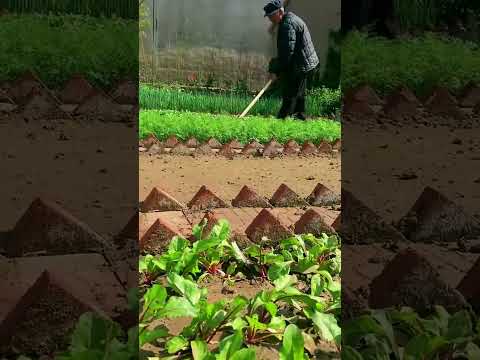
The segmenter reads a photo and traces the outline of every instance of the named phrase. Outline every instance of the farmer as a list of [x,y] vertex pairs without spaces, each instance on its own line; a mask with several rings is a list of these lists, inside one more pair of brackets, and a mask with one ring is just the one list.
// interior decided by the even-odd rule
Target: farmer
[[280,78],[283,83],[282,95],[283,99],[282,105],[279,113],[277,117],[283,119],[293,115],[296,119],[306,120],[305,107],[305,94],[307,86],[307,79],[310,74],[319,64],[319,60],[317,55],[307,26],[303,20],[292,12],[284,10],[283,4],[283,0],[272,0],[264,7],[265,17],[268,17],[274,26],[278,25],[277,49],[277,57],[271,60],[269,66],[269,71],[273,80]]

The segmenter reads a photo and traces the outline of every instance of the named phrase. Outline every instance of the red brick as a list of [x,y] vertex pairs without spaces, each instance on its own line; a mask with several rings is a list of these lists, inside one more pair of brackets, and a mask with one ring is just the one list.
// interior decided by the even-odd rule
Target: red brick
[[419,312],[430,311],[432,304],[444,306],[449,311],[458,311],[466,306],[466,302],[460,294],[444,283],[436,269],[421,255],[412,249],[406,249],[398,254],[386,265],[381,274],[374,279],[370,286],[370,296],[369,300],[371,308],[383,308],[395,306],[406,306],[411,307]]
[[51,95],[44,90],[33,89],[28,97],[27,96],[21,107],[20,112],[23,117],[27,119],[45,119],[50,116],[62,113],[62,112]]
[[164,145],[164,146],[168,148],[172,148],[179,143],[179,141],[175,135],[171,135],[165,140]]
[[343,112],[345,115],[350,116],[354,118],[362,118],[371,117],[375,116],[375,112],[371,106],[367,103],[366,102],[354,101],[345,101],[343,105]]
[[92,85],[85,79],[83,75],[79,74],[75,74],[68,80],[60,94],[60,99],[63,103],[68,104],[80,104],[92,93],[93,89]]
[[187,203],[188,208],[195,210],[205,210],[211,208],[218,208],[227,207],[227,204],[217,196],[205,186],[202,186],[196,194],[188,204]]
[[211,147],[207,144],[203,144],[199,146],[198,146],[195,151],[194,154],[197,155],[213,155],[214,153],[214,152]]
[[313,209],[307,210],[295,224],[295,234],[308,234],[310,233],[316,236],[320,236],[324,233],[329,234],[335,233],[335,231],[332,227],[328,225],[321,215]]
[[275,192],[269,202],[274,206],[279,207],[295,207],[306,206],[308,205],[304,199],[303,199],[285,184],[281,184],[279,188]]
[[170,152],[173,155],[189,155],[192,153],[190,149],[184,144],[181,142],[179,142],[173,146]]
[[341,149],[342,143],[341,139],[337,139],[332,142],[332,149],[335,150],[340,151]]
[[473,83],[468,83],[470,84],[467,84],[462,93],[460,105],[466,107],[474,107],[475,105],[480,103],[480,87],[477,85]]
[[81,103],[77,107],[74,111],[74,115],[91,116],[98,117],[108,121],[117,121],[120,119],[125,117],[125,113],[121,109],[116,103],[102,92],[98,90],[94,89],[88,97]]
[[346,92],[345,99],[349,101],[354,101],[363,102],[370,105],[381,105],[381,100],[376,93],[370,86],[364,84],[356,87]]
[[114,90],[112,91],[111,96],[117,103],[122,104],[127,104],[136,105],[138,102],[138,82],[130,80],[124,80],[117,84]]
[[279,147],[274,143],[269,143],[264,147],[262,155],[264,156],[262,157],[275,157],[280,155],[281,153],[281,148]]
[[306,156],[313,155],[317,154],[318,150],[316,146],[312,143],[310,141],[306,141],[302,146],[300,153],[302,155]]
[[254,242],[260,242],[262,239],[262,237],[266,237],[270,240],[276,242],[280,241],[287,238],[293,234],[284,223],[281,222],[279,218],[275,217],[268,209],[263,209],[247,228],[245,232],[249,239]]
[[406,89],[401,89],[388,96],[386,103],[383,109],[384,113],[390,118],[395,120],[402,119],[408,117],[413,117],[418,116],[420,112],[419,108],[420,104],[417,98],[411,93]]
[[325,141],[321,141],[318,147],[318,148],[319,153],[329,154],[333,152],[333,148],[331,144]]
[[258,195],[255,191],[246,185],[245,185],[238,194],[235,199],[232,200],[232,205],[236,207],[271,207],[267,200]]
[[236,153],[235,151],[229,143],[228,143],[224,145],[223,145],[219,151],[218,154],[232,160]]
[[194,137],[190,137],[185,143],[186,146],[190,148],[196,148],[200,145],[199,144],[198,140]]
[[45,252],[48,254],[62,254],[99,251],[105,243],[104,239],[90,228],[89,226],[80,221],[56,204],[40,199],[36,199],[19,220],[12,231],[11,235],[8,239],[6,249],[9,257],[21,256],[27,253],[36,252]]
[[458,285],[457,289],[474,308],[478,312],[480,309],[480,288],[478,285],[478,281],[480,277],[480,258],[472,267]]
[[232,147],[230,148],[237,149],[242,149],[243,147],[243,145],[236,139],[231,140],[228,144]]
[[212,137],[208,139],[206,143],[213,149],[220,149],[222,146],[222,144],[215,138]]
[[454,242],[464,236],[480,235],[480,226],[477,220],[462,208],[454,203],[436,190],[430,187],[426,187],[413,206],[407,214],[400,220],[400,226],[404,234],[412,241],[437,241]]
[[63,336],[72,331],[81,315],[87,312],[92,312],[104,317],[109,318],[102,310],[86,300],[86,294],[79,292],[75,283],[71,284],[66,276],[58,272],[53,274],[48,271],[43,271],[7,314],[0,325],[0,344],[13,348],[22,353],[34,354],[39,355],[53,352],[59,348],[64,349],[69,345],[68,337]]
[[338,232],[340,229],[342,221],[341,218],[341,214],[339,214],[332,224],[332,228],[336,231]]
[[426,110],[436,115],[442,115],[457,118],[455,119],[460,119],[464,117],[462,112],[457,105],[457,100],[450,94],[449,90],[443,87],[438,87],[434,89],[432,95],[428,99],[425,104]]
[[140,251],[144,253],[151,254],[161,254],[167,249],[170,242],[173,237],[177,236],[184,237],[173,224],[164,219],[157,218],[153,223],[144,233],[140,238]]
[[258,155],[259,153],[259,148],[254,144],[250,143],[244,146],[246,147],[243,148],[241,153],[244,155]]
[[290,139],[285,145],[284,147],[286,148],[287,147],[297,150],[301,149],[300,148],[299,144],[294,140],[292,139]]
[[153,145],[155,144],[159,145],[160,143],[160,142],[157,137],[153,134],[149,134],[145,139],[141,140],[141,145],[148,149]]
[[162,211],[167,211],[182,210],[185,206],[166,192],[158,188],[154,187],[149,194],[141,204],[141,212]]
[[272,138],[265,146],[265,147],[269,146],[273,146],[280,149],[281,147],[282,149],[282,145],[278,142],[277,143],[276,139]]
[[135,213],[130,219],[123,229],[119,232],[118,237],[124,239],[136,239],[138,238],[139,230],[139,216],[138,212],[135,212]]
[[43,88],[41,84],[37,79],[36,75],[29,71],[22,75],[22,76],[15,80],[10,89],[9,94],[12,98],[17,104],[23,102],[26,97],[30,94],[33,89],[42,90]]
[[328,188],[319,182],[312,193],[306,199],[309,204],[315,206],[326,206],[335,205],[340,203],[340,196],[336,194]]

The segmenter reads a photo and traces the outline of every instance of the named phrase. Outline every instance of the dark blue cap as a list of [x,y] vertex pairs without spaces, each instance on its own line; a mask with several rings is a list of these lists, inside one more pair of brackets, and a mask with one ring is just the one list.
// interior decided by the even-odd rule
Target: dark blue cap
[[283,1],[281,0],[272,0],[268,2],[264,8],[265,14],[264,16],[269,16],[271,15],[283,7]]

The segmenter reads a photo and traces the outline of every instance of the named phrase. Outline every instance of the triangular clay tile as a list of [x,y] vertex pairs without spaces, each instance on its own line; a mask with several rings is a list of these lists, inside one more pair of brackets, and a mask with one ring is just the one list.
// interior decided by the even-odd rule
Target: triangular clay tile
[[14,104],[14,102],[12,98],[8,93],[6,90],[0,88],[0,103],[3,103]]
[[232,147],[228,142],[227,144],[223,145],[219,151],[218,154],[225,157],[229,159],[233,159],[233,158],[236,154],[235,150]]
[[147,254],[158,255],[162,254],[167,248],[173,237],[178,236],[183,237],[174,224],[172,224],[166,220],[159,217],[140,238],[140,251]]
[[202,186],[192,199],[187,205],[189,209],[196,210],[204,210],[212,208],[224,208],[228,207],[226,203],[217,196],[205,186]]
[[248,144],[246,144],[244,148],[242,150],[242,155],[259,155],[259,153],[260,149],[254,144],[250,143]]
[[298,155],[299,151],[299,147],[296,143],[294,144],[289,141],[284,147],[283,150],[283,155],[291,156],[296,155]]
[[342,143],[341,139],[337,139],[333,141],[331,145],[332,145],[332,149],[336,151],[341,151]]
[[166,151],[162,143],[155,143],[148,148],[148,154],[151,155],[163,154],[167,152]]
[[184,144],[182,142],[178,142],[177,144],[173,146],[170,152],[171,154],[176,155],[190,155],[192,152],[189,147],[188,147]]
[[415,95],[405,88],[401,88],[393,93],[387,97],[387,100],[383,110],[387,117],[395,120],[410,117],[414,117],[420,114],[419,106],[421,105]]
[[280,149],[281,147],[282,149],[282,144],[279,143],[276,139],[272,138],[265,146],[265,147],[269,146],[273,146]]
[[24,101],[30,94],[33,89],[42,90],[43,88],[41,84],[37,79],[35,75],[31,72],[26,72],[14,82],[9,90],[9,94],[12,99],[18,104]]
[[238,194],[235,199],[232,200],[232,205],[235,207],[249,207],[266,208],[271,207],[267,200],[262,197],[256,193],[253,189],[245,185]]
[[341,199],[342,219],[342,224],[340,232],[342,237],[342,241],[348,244],[361,244],[384,243],[390,243],[394,244],[406,241],[405,237],[397,230],[383,219],[371,209],[358,199],[349,191],[342,189]]
[[90,95],[75,109],[74,114],[75,115],[98,118],[102,119],[105,121],[121,121],[125,119],[125,113],[121,110],[120,106],[107,96],[100,91],[94,89]]
[[145,139],[141,140],[141,145],[146,148],[148,149],[154,144],[160,144],[160,142],[159,140],[154,134],[150,133]]
[[190,148],[196,148],[200,145],[199,144],[198,140],[194,137],[190,137],[185,143],[186,146]]
[[65,104],[79,104],[83,102],[94,90],[93,86],[87,81],[83,75],[79,74],[74,74],[71,79],[67,81],[60,95],[60,100]]
[[81,315],[87,312],[91,312],[103,317],[108,318],[100,309],[84,300],[84,295],[73,290],[73,286],[68,285],[68,279],[61,279],[45,270],[10,311],[0,324],[0,337],[2,345],[13,348],[22,353],[38,356],[65,350],[69,344],[69,338],[65,334],[71,333],[75,327]]
[[179,143],[179,142],[178,138],[174,135],[170,135],[164,142],[164,146],[168,148],[172,148]]
[[458,311],[468,306],[463,297],[459,292],[452,288],[442,281],[439,274],[435,269],[422,255],[418,254],[415,250],[409,248],[397,254],[385,267],[380,275],[373,280],[370,286],[370,294],[369,303],[372,308],[378,308],[397,307],[405,306],[410,307],[422,314],[431,313],[435,305],[439,305],[444,307],[449,311]]
[[178,211],[182,210],[185,206],[166,192],[156,187],[154,187],[149,194],[142,203],[141,208],[140,206],[142,212],[163,211]]
[[304,199],[303,199],[285,184],[281,184],[275,192],[270,200],[271,204],[276,207],[299,207],[308,205]]
[[279,147],[273,143],[268,143],[264,148],[262,153],[263,157],[268,157],[272,158],[281,155],[281,151],[280,147]]
[[313,209],[310,209],[305,212],[295,224],[294,227],[296,234],[312,234],[316,236],[320,236],[323,234],[332,234],[336,232],[332,227],[328,225],[321,215]]
[[476,262],[460,282],[457,288],[457,290],[461,293],[477,312],[480,311],[480,288],[478,285],[478,281],[480,277],[480,259],[476,261]]
[[473,108],[476,104],[480,103],[480,86],[477,85],[473,83],[469,83],[464,89],[462,93],[461,98],[460,105],[464,107],[471,107]]
[[40,199],[36,199],[30,206],[16,224],[7,243],[7,254],[11,257],[16,257],[32,253],[43,252],[54,255],[95,252],[101,251],[105,242],[100,235],[95,232],[87,225],[80,221],[56,204]]
[[325,141],[321,141],[318,147],[319,154],[320,153],[326,154],[330,154],[333,152],[333,148],[331,144]]
[[194,152],[195,155],[200,155],[198,156],[207,155],[213,155],[214,153],[214,152],[211,147],[207,144],[205,143],[196,148]]
[[300,149],[300,154],[304,156],[316,155],[318,153],[318,149],[317,148],[312,142],[308,141],[306,141],[302,146],[301,151]]
[[376,114],[374,110],[368,103],[357,101],[345,101],[343,104],[343,114],[355,119],[361,119],[370,117],[374,117]]
[[300,146],[295,140],[291,139],[285,144],[284,149],[285,150],[287,148],[295,150],[300,150],[301,147]]
[[474,108],[473,110],[474,114],[480,114],[480,101]]
[[26,99],[24,103],[20,109],[20,113],[23,118],[31,120],[38,119],[46,119],[57,114],[63,113],[57,105],[54,99],[46,92],[41,90],[33,89],[30,95]]
[[480,226],[477,220],[472,216],[466,213],[464,209],[454,203],[436,190],[430,187],[426,187],[413,206],[410,210],[399,222],[399,227],[404,234],[409,240],[417,242],[430,242],[434,241],[453,242],[457,241],[460,237],[474,237],[480,234]]
[[263,209],[246,229],[245,232],[250,240],[256,243],[262,242],[262,237],[266,237],[270,240],[274,242],[278,242],[289,237],[293,235],[292,233],[285,224],[283,224],[281,220],[273,215],[268,209]]
[[339,232],[342,224],[341,215],[342,214],[339,214],[331,225],[333,229],[337,232]]
[[236,139],[234,139],[232,140],[228,143],[232,149],[241,149],[243,148],[243,144],[242,144]]
[[437,87],[432,94],[428,99],[425,104],[426,110],[433,114],[437,115],[441,115],[456,118],[454,119],[459,119],[464,117],[463,113],[458,106],[457,101],[450,93],[449,90],[443,87]]
[[346,92],[345,97],[346,99],[355,101],[364,102],[372,106],[381,105],[382,101],[381,100],[376,93],[370,86],[363,84],[352,89]]
[[206,143],[207,144],[213,149],[220,149],[222,146],[222,144],[215,138],[212,137],[208,139]]
[[111,94],[111,96],[117,103],[121,104],[125,104],[136,105],[138,102],[138,81],[124,80],[119,83],[116,87]]
[[139,233],[139,213],[135,211],[135,213],[130,219],[124,227],[115,237],[115,242],[118,247],[122,247],[125,246],[126,242],[133,239],[137,240]]
[[309,204],[313,206],[327,206],[336,205],[341,202],[340,196],[336,194],[331,190],[324,185],[320,183],[318,183],[310,195],[306,199]]
[[357,295],[355,292],[348,287],[344,287],[342,290],[342,300],[341,298],[342,304],[342,321],[346,321],[357,317],[367,312],[368,312],[368,308],[366,299],[362,296]]

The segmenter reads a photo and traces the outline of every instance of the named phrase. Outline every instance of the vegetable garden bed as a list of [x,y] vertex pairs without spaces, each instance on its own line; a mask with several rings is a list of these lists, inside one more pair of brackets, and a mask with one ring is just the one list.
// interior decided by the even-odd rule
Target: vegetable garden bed
[[184,141],[192,136],[203,142],[213,137],[223,143],[236,139],[244,144],[255,139],[263,144],[274,138],[282,144],[292,139],[300,143],[307,141],[318,143],[323,140],[332,141],[340,138],[341,126],[339,122],[331,120],[321,119],[309,121],[300,121],[291,119],[281,120],[269,118],[250,116],[243,119],[230,115],[216,115],[201,113],[170,111],[146,110],[140,112],[140,139],[144,138],[150,134],[154,134],[158,139],[162,141],[173,135]]
[[[341,308],[340,295],[340,240],[335,236],[324,236],[319,238],[309,235],[292,237],[275,244],[268,241],[241,249],[230,237],[230,227],[226,221],[221,221],[204,237],[204,225],[196,226],[193,231],[195,242],[191,243],[179,237],[173,238],[168,249],[163,255],[156,257],[148,255],[140,260],[140,269],[143,282],[141,286],[140,344],[144,350],[164,359],[268,359],[258,354],[263,347],[283,359],[307,359],[327,353],[333,358],[340,358],[341,331],[338,322]],[[208,301],[207,282],[218,278],[223,284],[222,292],[233,292],[238,282],[255,279],[259,290],[252,296],[247,296],[240,291],[228,300]],[[186,320],[186,327],[173,331],[173,323]]]
[[[234,93],[220,94],[213,94],[205,91],[201,92],[186,91],[179,88],[158,88],[145,85],[140,85],[140,107],[145,110],[151,109],[162,110],[171,110],[214,113],[231,114],[239,114],[248,106],[253,97],[243,94]],[[340,108],[341,96],[340,90],[336,90],[325,88],[309,91],[307,98],[307,113],[315,117],[335,115]],[[251,115],[256,115],[269,116],[278,114],[281,104],[281,99],[274,97],[264,97],[257,102],[250,112]]]

